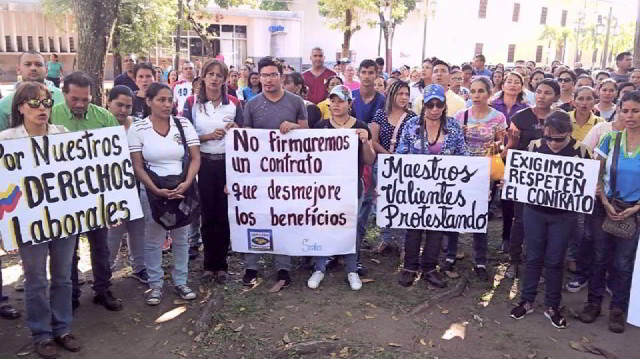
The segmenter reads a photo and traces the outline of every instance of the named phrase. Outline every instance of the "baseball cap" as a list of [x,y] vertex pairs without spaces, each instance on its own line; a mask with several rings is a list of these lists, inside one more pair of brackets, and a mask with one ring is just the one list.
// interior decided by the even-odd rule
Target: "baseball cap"
[[392,74],[396,73],[401,74],[401,69],[402,71],[403,67],[399,68],[397,68],[392,71],[391,74]]
[[423,103],[426,103],[432,99],[435,98],[443,102],[445,102],[445,93],[444,89],[441,85],[435,84],[431,84],[426,87],[423,91]]
[[249,58],[247,58],[246,60],[245,58],[244,64],[252,64],[253,66],[254,62],[253,59]]
[[334,87],[331,91],[329,95],[329,98],[334,95],[339,97],[342,101],[353,100],[352,94],[350,89],[347,86],[343,85],[339,85]]

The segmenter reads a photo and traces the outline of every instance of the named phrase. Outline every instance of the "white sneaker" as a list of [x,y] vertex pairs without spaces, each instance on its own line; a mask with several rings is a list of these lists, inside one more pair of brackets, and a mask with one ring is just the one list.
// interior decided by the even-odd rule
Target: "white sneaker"
[[319,286],[324,277],[324,273],[320,271],[315,271],[309,279],[307,284],[310,289],[317,289]]
[[362,287],[362,283],[359,276],[356,272],[350,272],[352,273],[348,273],[347,278],[349,283],[352,290],[360,290]]

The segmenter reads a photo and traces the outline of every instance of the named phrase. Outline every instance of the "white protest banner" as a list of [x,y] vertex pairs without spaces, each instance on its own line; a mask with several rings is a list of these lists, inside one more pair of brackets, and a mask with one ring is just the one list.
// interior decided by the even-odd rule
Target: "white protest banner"
[[283,136],[279,130],[234,129],[226,135],[226,165],[227,187],[230,195],[228,204],[232,249],[237,252],[270,253],[297,256],[323,256],[355,253],[356,227],[357,223],[358,153],[358,139],[354,130],[295,130]]
[[0,177],[3,183],[0,187],[0,230],[4,247],[8,250],[58,239],[115,224],[119,221],[140,218],[142,214],[126,136],[122,126],[103,129],[0,141]]
[[378,155],[377,191],[379,195],[377,205],[377,223],[380,227],[475,233],[486,233],[488,220],[488,204],[490,177],[489,157],[449,156],[411,155]]
[[636,254],[631,286],[630,297],[628,308],[627,322],[635,326],[640,327],[640,247],[636,249]]
[[595,195],[599,170],[599,161],[594,160],[544,154],[524,151],[510,150],[508,153],[504,177],[504,182],[501,199],[571,211],[590,214],[593,210],[596,199]]

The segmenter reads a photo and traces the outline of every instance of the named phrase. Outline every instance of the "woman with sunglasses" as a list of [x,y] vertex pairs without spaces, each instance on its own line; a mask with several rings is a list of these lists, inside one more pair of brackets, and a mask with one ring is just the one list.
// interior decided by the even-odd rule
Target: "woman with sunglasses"
[[[594,249],[594,261],[589,278],[589,291],[587,302],[579,316],[580,320],[586,323],[594,322],[601,313],[601,306],[606,288],[606,272],[613,267],[609,272],[614,274],[610,279],[612,292],[610,306],[609,329],[616,333],[621,333],[625,330],[626,316],[629,305],[632,276],[640,232],[638,217],[640,210],[640,144],[640,91],[635,91],[625,95],[620,102],[620,116],[625,125],[625,130],[612,132],[606,134],[595,150],[597,157],[601,164],[598,197],[592,216],[591,226]],[[636,232],[629,238],[621,238],[603,230],[603,223],[607,217],[615,222],[635,218]],[[614,166],[614,156],[617,156],[617,162]]]
[[[523,208],[523,221],[525,233],[526,256],[520,303],[511,310],[510,316],[515,319],[520,319],[533,312],[535,299],[543,268],[545,281],[544,315],[549,319],[553,326],[559,329],[566,328],[567,322],[559,310],[562,294],[563,266],[570,237],[575,229],[578,213],[565,210],[527,204]],[[590,159],[591,151],[571,136],[572,130],[571,118],[567,113],[561,110],[555,110],[545,119],[542,139],[531,141],[527,151],[550,155]]]
[[[469,108],[458,112],[454,117],[462,126],[468,153],[472,156],[485,157],[493,153],[499,153],[506,131],[507,125],[505,115],[488,105],[491,92],[491,84],[486,77],[476,77],[471,82],[470,94],[473,105]],[[488,242],[486,233],[474,233],[475,266],[474,271],[479,279],[485,281],[490,279],[486,268],[487,262],[487,250]],[[458,248],[459,233],[452,232],[447,233],[448,241],[446,258],[443,269],[448,272],[453,272]]]
[[[430,84],[424,90],[422,111],[419,117],[415,116],[407,120],[395,153],[402,154],[453,155],[468,155],[461,126],[455,119],[446,116],[447,108],[444,88],[436,84]],[[440,288],[446,287],[446,282],[442,275],[437,269],[438,258],[442,245],[443,232],[426,230],[408,230],[405,239],[404,269],[398,281],[403,286],[407,287],[412,285],[422,266],[422,278],[435,287]],[[423,233],[426,233],[426,244],[421,256],[420,251]]]
[[573,105],[575,84],[577,79],[576,74],[572,71],[567,69],[560,72],[557,80],[560,85],[561,91],[559,101],[555,104],[555,108],[559,108],[566,112],[572,111],[575,109]]
[[614,79],[607,78],[603,80],[598,87],[599,102],[594,107],[596,115],[600,116],[608,122],[612,122],[614,118],[616,108],[615,103],[618,94],[617,89],[617,85]]
[[[19,248],[25,279],[25,303],[27,315],[26,322],[33,336],[34,351],[44,358],[55,358],[58,354],[56,343],[73,352],[79,351],[81,346],[71,333],[72,313],[72,287],[71,276],[72,258],[75,252],[76,236],[70,236],[40,244],[33,244]],[[12,101],[10,129],[0,132],[0,140],[49,135],[68,132],[64,126],[49,124],[53,101],[50,93],[46,86],[37,82],[23,82],[16,91]],[[51,257],[49,266],[51,281],[50,286],[47,277],[47,256]],[[2,309],[4,313],[9,309]]]

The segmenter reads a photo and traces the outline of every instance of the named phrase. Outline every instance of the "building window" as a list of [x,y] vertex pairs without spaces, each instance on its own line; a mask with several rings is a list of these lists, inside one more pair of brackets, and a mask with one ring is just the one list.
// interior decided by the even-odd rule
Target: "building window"
[[512,20],[514,22],[518,22],[519,20],[520,4],[518,3],[514,3],[513,9]]
[[478,17],[478,18],[482,19],[486,19],[487,7],[488,0],[480,0],[479,4]]
[[74,39],[73,37],[69,37],[69,52],[76,52],[75,47]]
[[63,42],[63,38],[61,37],[59,37],[59,52],[67,52],[67,50],[64,45]]
[[508,53],[507,62],[512,62],[514,61],[515,49],[516,44],[510,44],[508,47]]
[[[206,28],[213,51],[214,56],[221,55],[225,57],[225,60],[228,64],[237,66],[242,64],[247,57],[247,26],[241,25],[221,24],[212,24]],[[206,52],[206,48],[201,38],[194,31],[189,31],[181,36],[181,55],[185,58],[209,56]],[[167,48],[162,50],[161,57],[171,56],[172,49]],[[175,36],[171,39],[173,44],[172,48],[175,48]]]
[[543,50],[543,46],[539,45],[541,46],[537,46],[536,53],[536,61],[537,63],[541,63],[542,62]]
[[44,37],[40,36],[38,38],[39,47],[39,51],[42,52],[46,52],[45,49]]
[[17,51],[20,52],[24,52],[24,49],[22,36],[16,36],[17,47]]
[[32,36],[28,36],[27,39],[27,47],[28,51],[33,51],[34,49],[33,38]]
[[546,24],[547,18],[548,8],[546,7],[542,7],[541,15],[540,20],[540,24],[542,25]]
[[566,26],[567,20],[568,11],[566,10],[562,10],[561,22],[561,26]]
[[476,43],[475,46],[474,52],[474,56],[480,54],[482,54],[483,50],[483,43]]
[[6,52],[14,52],[13,45],[11,40],[11,36],[5,36],[5,46]]
[[53,37],[50,37],[48,38],[49,42],[49,52],[56,52],[55,47],[55,45]]

